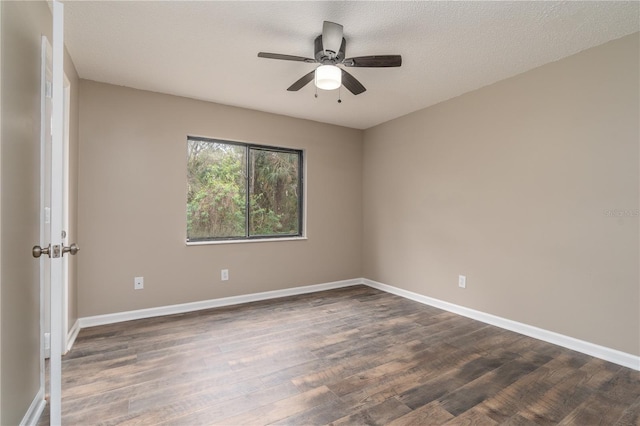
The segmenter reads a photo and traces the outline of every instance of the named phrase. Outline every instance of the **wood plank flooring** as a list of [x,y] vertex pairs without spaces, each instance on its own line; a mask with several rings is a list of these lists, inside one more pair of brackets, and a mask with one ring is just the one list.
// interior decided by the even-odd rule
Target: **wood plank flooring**
[[[268,425],[494,425],[640,425],[640,372],[636,371],[363,286],[354,287],[191,313],[83,329],[70,353],[63,358],[63,423],[67,425]],[[45,412],[39,424],[47,424],[49,415]]]

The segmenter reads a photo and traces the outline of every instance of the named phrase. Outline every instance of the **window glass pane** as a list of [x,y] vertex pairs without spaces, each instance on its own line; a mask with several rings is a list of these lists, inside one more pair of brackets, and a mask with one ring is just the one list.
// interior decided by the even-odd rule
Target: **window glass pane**
[[188,166],[187,177],[187,240],[192,241],[302,236],[302,151],[209,139],[189,137],[187,141]]
[[206,141],[188,139],[188,184],[187,207],[187,236],[189,240],[223,238],[246,237],[246,150],[244,146]]
[[299,180],[300,156],[299,152],[286,152],[252,147],[250,151],[249,178],[249,209],[250,213],[249,227],[251,236],[264,235],[300,235],[300,201]]

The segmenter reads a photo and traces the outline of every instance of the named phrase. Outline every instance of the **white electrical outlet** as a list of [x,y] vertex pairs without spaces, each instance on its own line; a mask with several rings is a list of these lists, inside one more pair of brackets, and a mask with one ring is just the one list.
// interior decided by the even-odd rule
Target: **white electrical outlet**
[[459,275],[458,284],[459,287],[462,288],[466,288],[466,276],[462,275]]
[[222,281],[226,281],[229,280],[229,270],[227,269],[222,269],[221,272],[221,279]]
[[140,290],[144,289],[144,277],[135,277],[134,280],[134,290]]

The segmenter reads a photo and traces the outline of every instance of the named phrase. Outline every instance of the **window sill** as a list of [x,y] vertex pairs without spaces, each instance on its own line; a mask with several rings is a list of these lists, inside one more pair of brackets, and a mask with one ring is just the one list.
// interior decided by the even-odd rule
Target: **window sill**
[[225,240],[209,241],[185,242],[186,246],[200,246],[211,245],[232,244],[255,243],[271,242],[292,241],[296,241],[307,240],[306,235],[301,237],[292,237],[274,238],[252,239]]

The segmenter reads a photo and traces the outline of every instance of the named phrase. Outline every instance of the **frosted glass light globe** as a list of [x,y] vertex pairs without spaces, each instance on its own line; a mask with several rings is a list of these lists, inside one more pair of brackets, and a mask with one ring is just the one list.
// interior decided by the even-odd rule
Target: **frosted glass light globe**
[[321,65],[316,69],[315,74],[315,84],[317,88],[324,90],[335,90],[341,86],[341,78],[342,74],[341,69],[334,65]]

